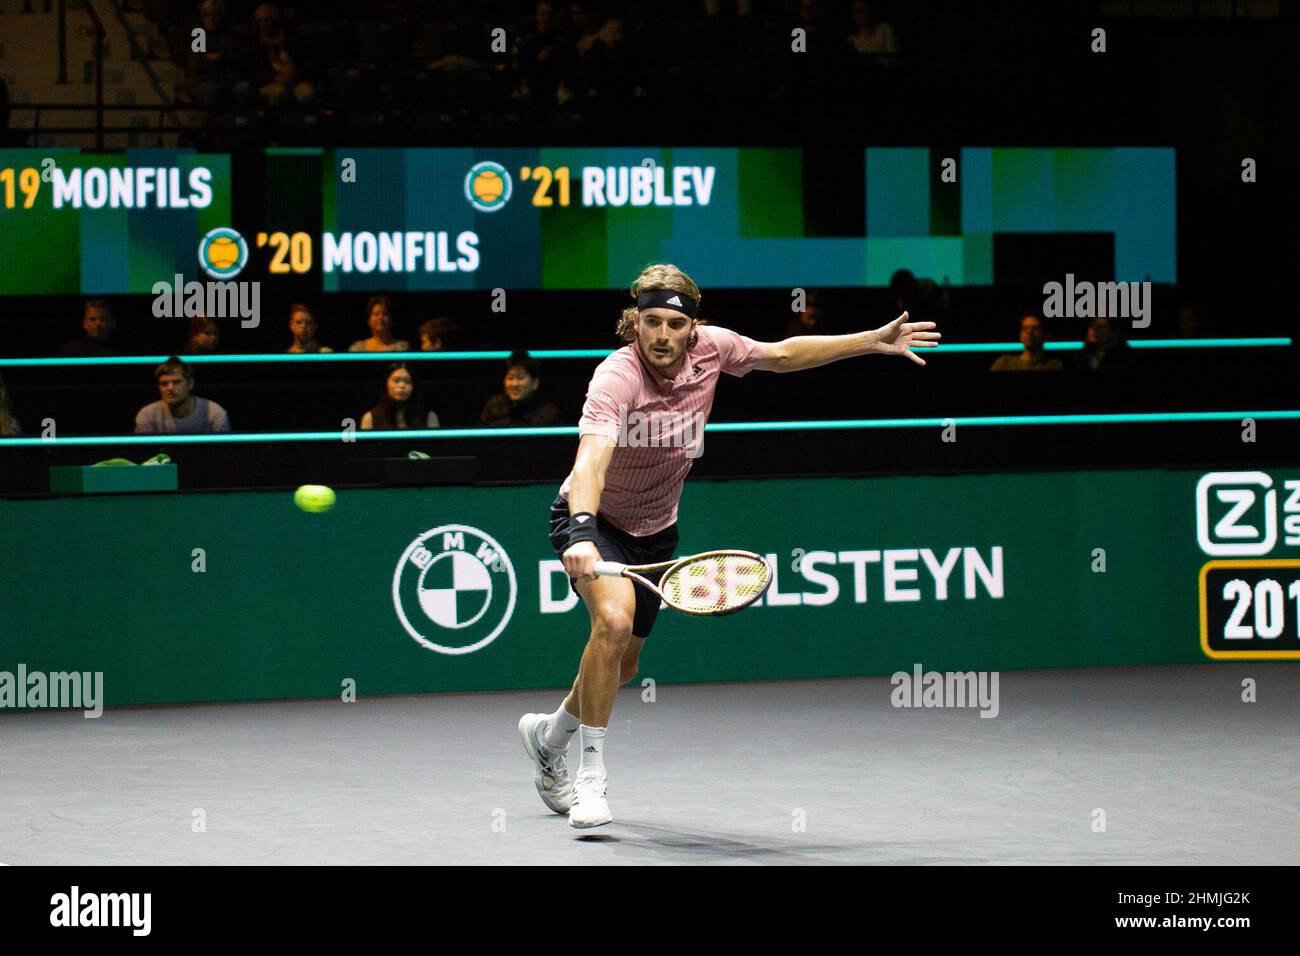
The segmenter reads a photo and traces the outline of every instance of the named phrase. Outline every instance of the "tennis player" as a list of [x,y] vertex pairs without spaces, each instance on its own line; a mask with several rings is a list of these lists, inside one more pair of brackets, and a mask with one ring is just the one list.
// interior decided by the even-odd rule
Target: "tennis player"
[[[702,294],[694,281],[672,264],[655,264],[646,268],[630,287],[636,305],[623,311],[617,332],[627,344],[601,362],[590,381],[579,427],[580,440],[575,463],[551,507],[551,541],[590,616],[590,634],[573,687],[554,714],[524,714],[517,726],[535,773],[535,786],[545,805],[557,813],[568,813],[571,827],[588,828],[611,823],[604,753],[608,726],[616,691],[636,675],[639,656],[659,612],[660,598],[626,578],[595,575],[598,559],[632,565],[671,560],[678,542],[677,514],[684,481],[702,446],[703,430],[721,373],[740,377],[755,369],[787,373],[867,354],[903,355],[920,365],[926,364],[912,349],[936,347],[940,336],[933,322],[910,323],[906,312],[880,329],[845,335],[798,336],[766,344],[696,319]],[[577,731],[581,754],[575,780],[570,781],[566,750]]]

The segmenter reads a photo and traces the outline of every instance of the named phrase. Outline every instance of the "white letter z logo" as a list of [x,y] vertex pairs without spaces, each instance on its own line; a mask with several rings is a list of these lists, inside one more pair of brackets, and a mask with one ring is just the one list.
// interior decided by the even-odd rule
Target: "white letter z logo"
[[[1198,482],[1196,492],[1197,530],[1198,544],[1208,556],[1258,556],[1267,554],[1274,548],[1277,538],[1276,490],[1269,474],[1257,472],[1220,472],[1205,474]],[[1264,528],[1262,532],[1252,524],[1237,523],[1256,502],[1257,493],[1251,485],[1267,490],[1264,495]],[[1217,503],[1229,506],[1228,511],[1211,526],[1211,490]]]

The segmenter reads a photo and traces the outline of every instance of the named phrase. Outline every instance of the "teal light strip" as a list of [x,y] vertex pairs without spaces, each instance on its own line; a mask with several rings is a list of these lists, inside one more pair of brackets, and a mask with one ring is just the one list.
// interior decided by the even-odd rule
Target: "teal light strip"
[[[297,354],[288,353],[188,356],[180,356],[189,364],[235,364],[315,362],[441,361],[503,361],[512,353],[507,350],[478,351]],[[1130,341],[1130,346],[1137,349],[1202,348],[1290,347],[1294,342],[1291,337],[1255,338],[1159,339]],[[55,367],[78,366],[156,365],[166,360],[167,355],[137,356],[54,358],[0,358],[0,367]],[[989,343],[945,343],[931,355],[950,353],[1002,353],[1019,351],[1022,347],[1019,342],[993,342]],[[537,359],[602,359],[611,353],[611,349],[561,349],[531,351],[530,355]],[[1083,347],[1081,342],[1046,342],[1045,349],[1051,351],[1076,351]]]
[[1140,349],[1226,347],[1290,347],[1294,341],[1288,337],[1265,337],[1261,338],[1222,338],[1130,340],[1128,344],[1132,347]]
[[[201,356],[185,355],[179,357],[189,364],[233,364],[256,363],[418,361],[481,360],[505,360],[513,353],[508,350],[430,352],[348,352],[321,354],[292,354],[288,353],[205,355]],[[57,358],[0,358],[0,367],[48,367],[71,366],[156,365],[168,360],[168,355],[132,356]],[[539,359],[602,359],[611,353],[611,349],[572,349],[568,350],[541,350],[529,353],[531,357]]]
[[[1189,422],[1300,419],[1299,410],[1288,410],[1079,414],[1075,415],[997,416],[974,417],[713,423],[706,426],[706,431],[718,433],[784,431],[850,430],[960,426],[1029,426],[1046,425],[1176,423]],[[215,435],[136,435],[76,437],[55,439],[29,438],[0,438],[0,447],[85,446],[328,441],[342,441],[341,431],[324,432],[256,433]],[[413,440],[440,439],[577,436],[577,426],[437,429],[353,432],[352,437],[361,441],[402,438]]]

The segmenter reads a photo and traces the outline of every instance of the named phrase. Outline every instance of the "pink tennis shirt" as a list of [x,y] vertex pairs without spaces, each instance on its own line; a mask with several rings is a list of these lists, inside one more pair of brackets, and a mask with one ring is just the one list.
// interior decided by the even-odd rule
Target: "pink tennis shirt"
[[[709,414],[721,372],[741,378],[756,366],[762,356],[759,342],[721,327],[699,324],[697,344],[688,350],[677,377],[667,381],[654,372],[633,342],[609,355],[595,370],[588,389],[579,426],[579,435],[604,435],[617,443],[608,467],[598,512],[619,528],[640,538],[660,531],[675,523],[684,482],[695,458],[702,452],[703,428]],[[571,472],[560,489],[560,496],[567,501],[573,477]]]

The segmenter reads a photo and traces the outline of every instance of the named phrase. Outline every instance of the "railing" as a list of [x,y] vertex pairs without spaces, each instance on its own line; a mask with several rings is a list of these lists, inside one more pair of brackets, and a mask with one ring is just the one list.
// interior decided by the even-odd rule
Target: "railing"
[[[479,351],[403,352],[269,353],[191,355],[182,357],[189,364],[211,364],[426,361],[494,361],[506,359],[513,353],[507,350]],[[1129,341],[1129,347],[1149,349],[1224,348],[1290,348],[1294,340],[1289,337],[1258,337],[1252,338],[1158,339]],[[157,364],[167,360],[167,354],[129,356],[0,358],[0,367],[43,367],[141,365]],[[983,343],[946,343],[932,355],[962,353],[1012,353],[1022,350],[1020,342],[987,342]],[[530,357],[539,360],[576,359],[604,359],[613,349],[562,349],[529,351]],[[1082,342],[1047,342],[1044,349],[1051,351],[1077,351],[1083,348]]]

